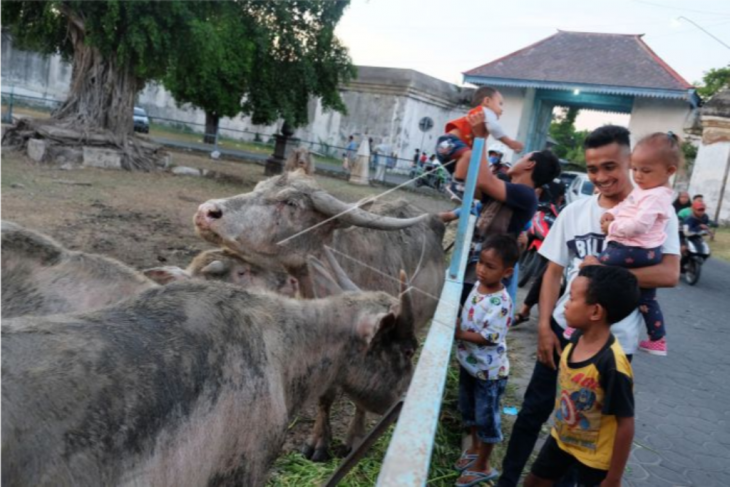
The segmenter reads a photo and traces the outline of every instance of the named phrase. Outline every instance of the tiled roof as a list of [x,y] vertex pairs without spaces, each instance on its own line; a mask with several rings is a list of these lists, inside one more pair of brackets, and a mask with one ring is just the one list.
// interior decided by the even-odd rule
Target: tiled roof
[[611,86],[616,87],[687,92],[692,86],[654,53],[642,39],[642,35],[626,35],[559,31],[552,36],[506,56],[463,73],[468,78],[482,77],[492,79],[505,79],[515,81]]

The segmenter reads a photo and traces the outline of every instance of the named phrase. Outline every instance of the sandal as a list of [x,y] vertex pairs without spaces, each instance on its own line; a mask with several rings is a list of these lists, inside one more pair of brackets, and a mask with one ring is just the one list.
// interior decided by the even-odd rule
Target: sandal
[[466,470],[462,472],[462,476],[459,478],[466,477],[471,477],[475,479],[470,482],[461,483],[457,480],[455,487],[470,487],[475,486],[487,481],[496,480],[501,474],[493,467],[489,473],[479,472],[472,471]]
[[516,313],[514,316],[514,320],[510,327],[514,327],[520,324],[526,322],[530,320],[530,316],[528,313],[527,315],[520,313]]
[[[454,463],[454,469],[460,472],[466,470],[472,466],[475,462],[479,455],[476,454],[471,454],[464,451],[458,460]],[[466,460],[466,462],[462,464],[459,463]]]

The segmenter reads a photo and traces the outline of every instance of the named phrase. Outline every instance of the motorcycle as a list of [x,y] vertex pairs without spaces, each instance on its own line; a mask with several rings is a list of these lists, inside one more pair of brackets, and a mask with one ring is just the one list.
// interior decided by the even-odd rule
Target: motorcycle
[[520,270],[519,274],[518,287],[524,287],[533,276],[539,276],[543,271],[547,263],[545,259],[540,258],[539,254],[539,250],[549,231],[556,219],[560,209],[554,203],[541,203],[532,219],[532,224],[530,228],[527,232],[528,237],[528,241],[526,249],[522,254],[520,258]]
[[685,233],[687,247],[686,254],[682,259],[682,269],[686,283],[693,286],[699,281],[703,263],[710,257],[711,251],[709,245],[703,238],[703,236],[712,234],[707,231],[702,231],[698,233]]
[[440,192],[444,192],[448,184],[450,178],[448,172],[440,165],[427,164],[424,166],[418,165],[411,170],[409,177],[413,180],[416,187],[426,186],[435,189]]

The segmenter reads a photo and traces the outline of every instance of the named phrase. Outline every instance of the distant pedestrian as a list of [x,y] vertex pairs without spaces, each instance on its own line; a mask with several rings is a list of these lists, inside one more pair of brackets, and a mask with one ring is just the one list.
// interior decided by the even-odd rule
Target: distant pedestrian
[[698,194],[692,197],[692,203],[688,206],[678,211],[677,213],[680,223],[683,223],[687,217],[691,215],[693,211],[692,209],[692,205],[697,202],[704,203],[703,196],[702,194]]
[[418,166],[419,161],[420,157],[420,149],[415,149],[415,152],[413,158],[413,162],[412,167],[414,167]]
[[394,169],[396,167],[398,158],[397,153],[393,152],[392,152],[388,158],[387,165],[387,169],[390,170]]
[[368,141],[370,153],[370,158],[369,162],[370,170],[375,172],[378,162],[378,154],[376,149],[373,144],[374,144],[373,138],[369,138]]
[[686,191],[681,191],[673,203],[673,206],[677,214],[682,210],[686,208],[690,208],[692,204],[689,193]]
[[343,168],[348,174],[351,170],[351,168],[355,161],[357,150],[357,145],[354,140],[354,136],[350,135],[348,144],[343,155]]

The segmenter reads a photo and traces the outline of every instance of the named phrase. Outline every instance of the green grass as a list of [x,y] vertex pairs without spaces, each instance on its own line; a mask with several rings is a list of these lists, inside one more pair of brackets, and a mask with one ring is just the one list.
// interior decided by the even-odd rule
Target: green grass
[[712,257],[723,260],[730,263],[730,227],[721,227],[716,230],[714,241],[708,241],[712,251]]

